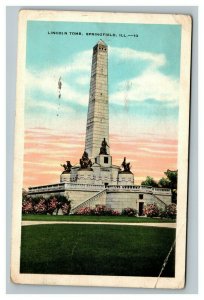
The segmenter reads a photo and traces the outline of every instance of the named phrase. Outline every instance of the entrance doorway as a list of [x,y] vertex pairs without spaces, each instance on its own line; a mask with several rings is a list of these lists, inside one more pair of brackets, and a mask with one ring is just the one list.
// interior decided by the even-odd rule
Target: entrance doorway
[[105,189],[108,185],[108,183],[105,183]]
[[139,216],[142,216],[143,215],[144,203],[145,202],[139,202]]

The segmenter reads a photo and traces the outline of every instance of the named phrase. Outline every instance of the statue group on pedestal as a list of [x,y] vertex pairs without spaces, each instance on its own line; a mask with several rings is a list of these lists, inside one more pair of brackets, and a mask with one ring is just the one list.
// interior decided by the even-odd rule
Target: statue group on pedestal
[[92,164],[91,160],[89,159],[88,154],[85,150],[84,152],[81,159],[80,160],[81,169],[84,169],[91,168]]
[[71,171],[72,166],[70,162],[71,161],[66,161],[66,164],[61,165],[63,164],[60,165],[64,168],[64,169],[63,173],[70,173]]
[[123,171],[126,172],[131,172],[130,170],[131,166],[130,168],[130,162],[126,163],[126,157],[124,157],[124,159],[122,163]]

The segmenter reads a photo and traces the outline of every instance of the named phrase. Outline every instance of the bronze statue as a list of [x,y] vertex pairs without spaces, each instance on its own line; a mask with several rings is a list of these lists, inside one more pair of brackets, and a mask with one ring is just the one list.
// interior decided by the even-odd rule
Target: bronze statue
[[100,151],[99,155],[103,154],[105,155],[109,154],[107,152],[107,148],[105,147],[109,147],[105,139],[106,138],[104,138],[101,144]]
[[122,166],[124,170],[122,171],[126,172],[130,172],[130,162],[128,163],[126,163],[126,157],[124,157],[124,159],[122,163]]
[[85,150],[84,152],[81,159],[80,160],[81,169],[84,169],[91,168],[92,164],[91,160],[89,159],[88,154]]
[[70,173],[71,171],[72,166],[70,162],[71,161],[66,161],[66,164],[61,165],[63,164],[60,165],[64,168],[64,169],[63,173]]

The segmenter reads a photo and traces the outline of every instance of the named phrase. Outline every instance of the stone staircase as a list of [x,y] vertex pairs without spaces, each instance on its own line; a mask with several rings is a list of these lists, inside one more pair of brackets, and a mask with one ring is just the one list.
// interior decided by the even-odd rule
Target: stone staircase
[[167,204],[157,196],[153,194],[152,195],[155,199],[161,203],[163,204],[161,205],[164,205],[166,209],[167,205]]
[[106,196],[106,189],[101,190],[103,191],[98,192],[94,195],[87,199],[83,201],[79,204],[71,209],[70,214],[73,214],[78,210],[85,207],[91,207],[91,205],[95,204],[93,203],[97,204],[101,204],[105,205],[105,200],[104,203],[102,203]]

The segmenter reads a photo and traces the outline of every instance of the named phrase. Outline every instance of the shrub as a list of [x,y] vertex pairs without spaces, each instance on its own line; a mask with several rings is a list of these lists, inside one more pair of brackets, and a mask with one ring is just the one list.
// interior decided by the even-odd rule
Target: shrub
[[22,209],[22,213],[25,214],[31,213],[38,214],[45,214],[50,213],[48,214],[52,215],[56,209],[56,215],[61,207],[63,214],[68,215],[71,209],[71,201],[66,198],[65,196],[57,195],[52,195],[47,199],[46,199],[42,197],[43,196],[39,197],[28,198],[28,196],[23,197]]
[[32,214],[33,212],[33,206],[32,199],[30,198],[26,199],[25,199],[22,204],[22,213],[25,214]]
[[120,215],[119,211],[114,211],[114,210],[103,205],[98,205],[97,207],[93,208],[85,207],[81,208],[74,213],[77,215],[81,215],[104,216],[116,216]]
[[47,209],[46,200],[43,198],[41,198],[39,202],[34,205],[34,212],[37,214],[47,214]]
[[162,220],[162,218],[167,218],[167,214],[166,210],[160,210],[159,212],[159,216]]
[[112,215],[112,211],[114,211],[110,208],[107,208],[107,207],[103,205],[100,205],[95,208],[93,210],[94,215],[105,216],[110,216]]
[[122,214],[120,212],[115,210],[116,211],[112,210],[112,216],[120,216]]
[[71,207],[70,203],[63,203],[61,206],[62,211],[63,215],[69,215],[70,209],[71,211]]
[[77,215],[92,215],[93,213],[91,208],[87,207],[83,207],[81,208],[74,213]]
[[56,209],[58,204],[57,198],[53,197],[50,197],[47,202],[47,213],[51,214],[51,216]]
[[121,214],[124,216],[136,216],[137,212],[138,211],[132,208],[128,208],[130,207],[126,208],[123,209]]
[[155,203],[153,204],[147,204],[143,211],[144,215],[146,215],[148,217],[158,217],[160,212],[160,211],[157,205]]
[[172,219],[176,219],[177,211],[177,207],[175,203],[171,203],[173,204],[168,205],[166,209],[166,213],[167,217]]

